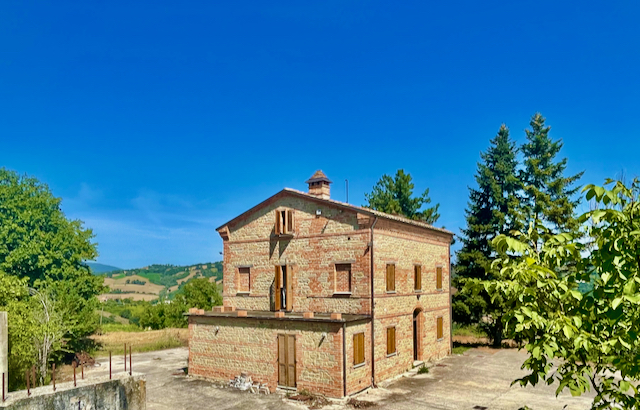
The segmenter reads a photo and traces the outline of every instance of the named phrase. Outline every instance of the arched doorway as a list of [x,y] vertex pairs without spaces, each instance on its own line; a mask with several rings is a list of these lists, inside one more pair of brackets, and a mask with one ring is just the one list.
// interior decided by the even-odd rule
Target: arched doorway
[[423,360],[422,357],[422,328],[423,320],[422,309],[416,308],[413,313],[413,355],[414,361],[419,361]]

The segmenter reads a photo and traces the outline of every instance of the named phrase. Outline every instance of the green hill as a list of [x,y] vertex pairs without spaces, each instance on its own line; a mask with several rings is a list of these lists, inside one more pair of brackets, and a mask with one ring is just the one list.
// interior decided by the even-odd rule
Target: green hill
[[86,263],[89,267],[94,275],[98,275],[114,271],[118,271],[122,269],[114,266],[113,266],[92,262],[86,262]]
[[[105,285],[109,286],[112,294],[131,296],[135,301],[139,298],[143,300],[149,300],[163,296],[171,297],[181,287],[192,279],[205,277],[214,282],[222,280],[222,262],[207,262],[188,266],[164,265],[156,264],[141,268],[110,271],[99,275],[105,277]],[[144,278],[151,284],[161,286],[161,288],[145,285]]]

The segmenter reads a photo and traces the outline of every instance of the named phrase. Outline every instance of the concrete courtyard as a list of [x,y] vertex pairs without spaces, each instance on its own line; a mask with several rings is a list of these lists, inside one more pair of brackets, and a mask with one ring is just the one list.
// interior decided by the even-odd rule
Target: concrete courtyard
[[[526,405],[532,409],[589,409],[592,396],[575,398],[565,393],[556,399],[554,386],[543,386],[523,388],[517,385],[510,387],[510,382],[524,373],[519,368],[526,355],[513,349],[495,350],[482,348],[469,350],[463,355],[456,355],[446,358],[432,366],[428,374],[419,375],[415,374],[402,377],[359,395],[356,399],[374,402],[376,409],[518,409]],[[302,409],[302,404],[285,399],[281,394],[258,395],[215,386],[208,382],[189,378],[179,374],[179,370],[187,366],[188,349],[183,348],[133,355],[133,370],[147,374],[147,410],[201,409]],[[108,373],[108,360],[100,359],[101,366],[87,370],[88,375]],[[114,370],[123,371],[122,357],[113,358]],[[335,403],[324,408],[328,410],[349,408],[345,403]]]

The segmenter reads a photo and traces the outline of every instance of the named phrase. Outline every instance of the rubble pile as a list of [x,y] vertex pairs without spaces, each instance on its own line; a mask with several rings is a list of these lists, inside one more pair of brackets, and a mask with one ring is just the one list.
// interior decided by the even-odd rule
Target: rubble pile
[[252,393],[257,393],[270,394],[270,390],[266,384],[254,383],[253,382],[250,376],[245,373],[241,373],[241,375],[236,377],[232,380],[230,380],[229,385],[230,387],[235,388],[242,391],[246,391],[248,390]]

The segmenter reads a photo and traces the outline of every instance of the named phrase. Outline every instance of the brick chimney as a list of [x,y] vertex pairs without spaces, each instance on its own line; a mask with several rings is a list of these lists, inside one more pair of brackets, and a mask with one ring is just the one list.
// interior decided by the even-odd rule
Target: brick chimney
[[332,183],[324,173],[320,170],[317,170],[306,182],[309,186],[308,194],[324,199],[330,199],[330,184]]

